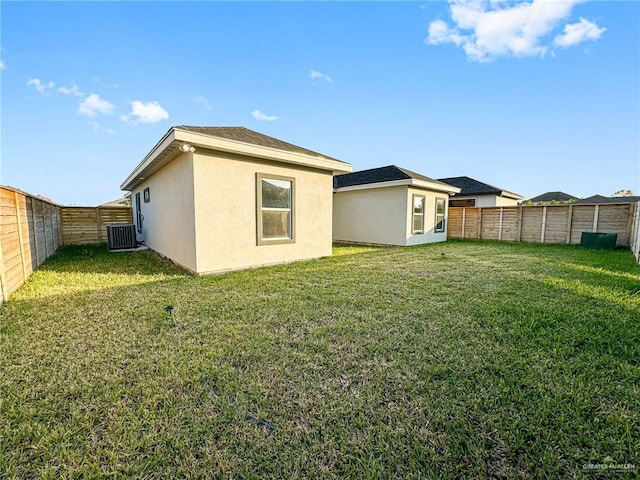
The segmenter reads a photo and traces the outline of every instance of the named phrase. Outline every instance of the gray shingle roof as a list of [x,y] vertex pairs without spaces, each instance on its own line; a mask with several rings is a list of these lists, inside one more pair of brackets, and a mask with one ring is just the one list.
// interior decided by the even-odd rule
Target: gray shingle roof
[[350,186],[370,184],[401,180],[413,179],[442,184],[442,182],[394,165],[387,166],[370,169],[344,174],[338,175],[334,177],[334,188],[338,188]]
[[480,195],[486,194],[493,195],[501,195],[505,194],[522,198],[520,195],[471,178],[466,176],[459,177],[453,177],[437,179],[441,182],[455,186],[461,189],[461,192],[453,196]]
[[303,148],[281,140],[265,135],[243,127],[216,127],[186,126],[185,125],[173,127],[177,129],[202,134],[209,136],[243,143],[256,146],[271,148],[277,150],[299,154],[335,161],[342,163],[346,163],[334,158]]
[[526,200],[533,203],[542,202],[553,202],[551,201],[566,202],[571,200],[575,200],[578,198],[569,194],[559,191],[555,191],[551,192],[546,192],[530,199]]
[[581,199],[573,203],[573,205],[596,204],[608,204],[631,203],[635,203],[640,201],[640,196],[613,197],[607,197],[599,195],[594,195],[589,197]]

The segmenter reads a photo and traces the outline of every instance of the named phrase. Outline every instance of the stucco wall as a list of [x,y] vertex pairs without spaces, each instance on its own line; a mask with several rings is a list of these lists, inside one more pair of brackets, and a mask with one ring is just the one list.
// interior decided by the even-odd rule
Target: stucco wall
[[[327,256],[331,255],[332,172],[263,161],[224,154],[197,151],[194,155],[194,187],[197,273],[218,272]],[[257,246],[256,173],[294,177],[294,204],[295,242],[289,243]]]
[[518,205],[518,200],[514,199],[497,196],[495,196],[495,203],[494,205],[499,207],[504,206],[514,206]]
[[387,244],[385,245],[405,245],[406,239],[408,209],[407,186],[355,190],[338,192],[334,194],[333,207],[333,241]]
[[[136,220],[136,206],[135,201],[136,193],[140,193],[141,201],[141,210],[144,217],[142,233],[138,236],[147,246],[192,271],[196,271],[195,228],[194,213],[193,162],[191,154],[182,154],[135,188],[132,193],[134,223]],[[145,204],[143,190],[149,186],[150,202]]]
[[[448,213],[448,195],[445,193],[439,193],[422,190],[420,189],[408,188],[407,203],[406,245],[414,245],[446,241],[447,237],[446,230],[446,221]],[[413,195],[420,195],[425,197],[425,203],[424,234],[412,234],[412,203]],[[445,200],[445,228],[443,232],[435,232],[436,218],[436,202],[437,197]]]

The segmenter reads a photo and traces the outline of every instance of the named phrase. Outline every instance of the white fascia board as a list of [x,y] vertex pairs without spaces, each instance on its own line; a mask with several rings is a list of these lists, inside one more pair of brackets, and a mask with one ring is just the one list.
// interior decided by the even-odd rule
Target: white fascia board
[[334,189],[335,192],[339,192],[380,188],[384,188],[400,186],[406,186],[433,191],[449,193],[458,193],[460,189],[452,186],[420,180],[409,178],[411,179],[406,179],[382,182],[364,184],[341,187]]
[[460,188],[448,185],[442,183],[430,182],[422,180],[416,179],[412,179],[412,186],[426,189],[436,191],[447,193],[458,193],[462,190]]
[[165,135],[154,147],[151,151],[133,171],[122,183],[120,186],[121,190],[127,191],[131,190],[131,186],[139,175],[154,161],[157,156],[171,145],[175,139],[175,130],[171,129]]
[[501,196],[508,198],[519,200],[522,200],[524,197],[518,194],[512,192],[506,191],[502,191],[501,194]]
[[383,182],[354,185],[342,187],[335,188],[333,192],[343,192],[359,190],[363,190],[372,189],[393,187],[400,186],[411,186],[411,179],[402,179],[404,180],[399,180]]
[[176,141],[188,143],[193,146],[218,151],[231,153],[304,166],[325,170],[329,170],[335,173],[347,173],[352,171],[352,165],[347,163],[293,152],[289,152],[269,147],[259,146],[233,140],[223,139],[203,134],[175,129]]

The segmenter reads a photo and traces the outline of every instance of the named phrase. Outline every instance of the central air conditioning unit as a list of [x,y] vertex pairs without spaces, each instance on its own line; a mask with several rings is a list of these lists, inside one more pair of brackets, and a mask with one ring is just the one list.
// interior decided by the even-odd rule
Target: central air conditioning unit
[[137,248],[136,233],[136,229],[134,224],[115,224],[113,225],[107,225],[107,241],[109,250],[132,249]]

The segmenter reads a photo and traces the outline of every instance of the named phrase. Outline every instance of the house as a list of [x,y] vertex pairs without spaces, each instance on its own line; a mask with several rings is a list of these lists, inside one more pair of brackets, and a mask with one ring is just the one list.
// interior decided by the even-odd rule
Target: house
[[572,205],[585,205],[608,204],[614,204],[635,203],[640,201],[640,196],[625,196],[609,197],[598,195],[594,195],[589,197],[578,200]]
[[460,192],[452,196],[450,203],[450,207],[481,207],[510,206],[517,205],[519,200],[524,198],[520,195],[485,183],[466,176],[457,177],[443,178],[437,180],[459,188]]
[[150,248],[192,272],[202,274],[242,269],[332,255],[332,183],[334,174],[349,172],[352,168],[350,164],[291,144],[242,127],[207,127],[177,126],[170,129],[120,186],[123,190],[130,191],[138,239]]
[[443,241],[447,238],[446,225],[449,194],[460,192],[458,188],[452,186],[394,165],[382,167],[334,176],[333,225],[333,240],[342,242],[394,245],[404,246]]
[[129,197],[122,197],[99,205],[99,207],[130,207],[131,205],[131,198]]
[[578,200],[578,197],[573,196],[569,194],[559,191],[555,191],[551,192],[546,192],[525,201],[524,203],[529,204],[538,205],[561,204],[565,204],[572,203]]

